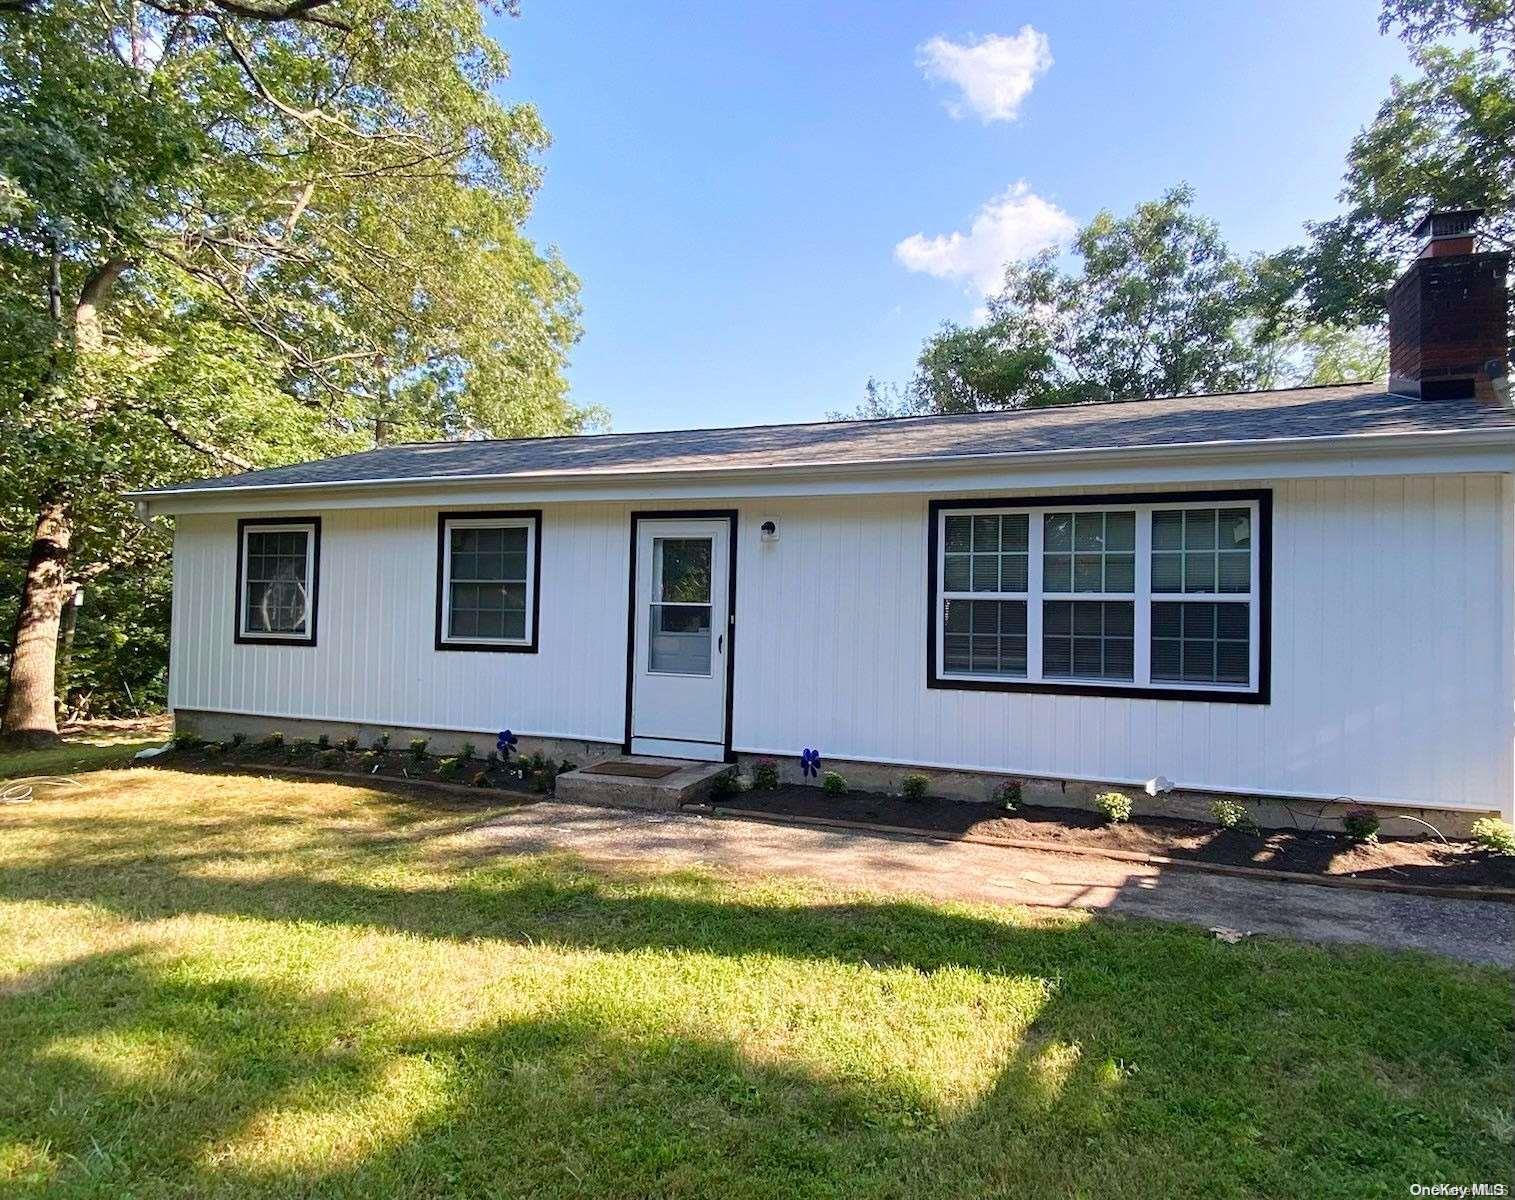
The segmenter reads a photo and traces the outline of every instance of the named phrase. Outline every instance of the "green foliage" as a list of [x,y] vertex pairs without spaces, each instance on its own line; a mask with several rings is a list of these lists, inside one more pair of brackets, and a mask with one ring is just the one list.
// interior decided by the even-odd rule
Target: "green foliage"
[[822,777],[822,790],[827,793],[833,795],[845,794],[848,790],[848,785],[845,779],[840,773],[833,771],[825,771]]
[[302,737],[294,739],[289,745],[288,752],[291,758],[303,758],[312,755],[316,749],[316,743],[311,739]]
[[739,793],[741,789],[740,783],[735,773],[730,770],[715,777],[707,794],[711,801],[717,802]]
[[258,742],[258,748],[267,751],[272,751],[282,748],[285,742],[284,734],[279,731],[272,731]]
[[1471,829],[1473,840],[1483,849],[1499,855],[1515,855],[1515,829],[1508,823],[1498,818],[1484,817],[1473,822]]
[[1014,812],[1022,803],[1023,786],[1020,780],[1011,779],[1004,781],[994,789],[992,802],[1003,811]]
[[1118,791],[1111,791],[1096,795],[1093,800],[1093,807],[1111,823],[1119,823],[1128,821],[1132,815],[1133,807],[1130,797]]
[[965,412],[1248,388],[1265,379],[1270,358],[1255,317],[1265,293],[1254,269],[1231,254],[1214,223],[1191,212],[1193,191],[1185,184],[1119,218],[1103,211],[1078,233],[1072,249],[1081,266],[1066,273],[1053,253],[1007,265],[1003,289],[987,301],[987,319],[974,327],[947,324],[924,344],[908,392],[892,394],[871,380],[864,415]]
[[379,754],[383,754],[388,751],[391,739],[391,733],[385,732],[376,736],[372,744],[372,749]]
[[325,769],[334,770],[344,765],[344,755],[340,749],[329,747],[321,749],[316,756],[316,761],[319,766]]
[[192,733],[185,732],[176,734],[173,740],[173,745],[176,750],[187,752],[193,752],[204,748],[207,743],[205,739]]
[[488,769],[482,769],[474,772],[470,780],[471,787],[480,788],[486,788],[492,786],[492,781]]
[[1372,843],[1377,841],[1380,827],[1380,818],[1371,808],[1357,806],[1348,809],[1341,818],[1343,828],[1347,836],[1354,841]]
[[247,735],[243,732],[237,732],[232,735],[229,744],[231,749],[236,750],[241,749],[247,741]]
[[771,759],[759,759],[753,764],[751,788],[755,791],[766,791],[777,790],[780,785],[779,771],[777,763]]
[[323,751],[331,748],[331,740],[330,735],[326,733],[321,733],[317,739],[317,746]]
[[1227,829],[1239,829],[1245,831],[1255,831],[1258,827],[1245,804],[1236,800],[1218,799],[1211,803],[1210,810],[1216,823]]
[[343,738],[339,744],[342,749],[350,753],[358,750],[361,741],[357,735],[350,735]]
[[[138,525],[121,494],[133,488],[370,447],[381,424],[392,439],[575,432],[597,416],[567,403],[562,368],[578,330],[577,282],[554,253],[541,253],[523,233],[549,138],[531,105],[499,99],[509,60],[484,29],[485,7],[440,1],[347,0],[267,12],[218,0],[186,7],[122,0],[28,0],[0,10],[0,421],[0,625],[11,625],[23,553],[42,496],[61,497],[74,527],[70,576],[88,583],[68,686],[69,705],[98,716],[162,705],[166,663],[168,529]],[[58,313],[50,311],[48,280],[55,261],[62,287]]]
[[901,794],[904,799],[914,801],[919,801],[926,798],[929,788],[929,779],[923,774],[912,773],[904,776],[901,782]]
[[1355,136],[1348,151],[1341,216],[1309,226],[1310,243],[1276,255],[1280,273],[1291,279],[1291,304],[1297,320],[1346,327],[1378,327],[1385,319],[1388,291],[1413,250],[1412,231],[1419,218],[1432,208],[1484,207],[1484,229],[1505,246],[1515,240],[1515,23],[1508,0],[1386,0],[1380,24],[1385,33],[1397,31],[1410,48],[1417,76],[1395,79],[1371,123]]
[[476,755],[475,746],[470,742],[464,742],[460,748],[458,753],[458,757],[465,762],[473,760]]
[[412,759],[419,761],[425,758],[430,739],[426,737],[417,737],[410,740],[409,745],[409,753]]

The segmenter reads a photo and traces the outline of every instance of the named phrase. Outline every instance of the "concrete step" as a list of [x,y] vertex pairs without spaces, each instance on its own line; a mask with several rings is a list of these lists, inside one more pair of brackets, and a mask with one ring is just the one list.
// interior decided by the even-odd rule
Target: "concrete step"
[[[555,800],[589,805],[657,811],[677,811],[683,804],[700,799],[710,791],[717,777],[736,771],[735,764],[659,758],[642,755],[620,755],[557,776],[555,787]],[[671,773],[658,778],[597,772],[589,769],[607,764],[644,764],[676,767]]]

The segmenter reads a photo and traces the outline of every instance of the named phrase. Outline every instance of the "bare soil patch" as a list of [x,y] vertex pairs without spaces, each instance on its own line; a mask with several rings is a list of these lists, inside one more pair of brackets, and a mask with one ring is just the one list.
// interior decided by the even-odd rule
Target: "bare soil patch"
[[1157,817],[1136,817],[1126,823],[1106,824],[1100,814],[1081,809],[1024,805],[1010,814],[987,804],[927,797],[919,800],[872,792],[825,793],[818,787],[788,786],[772,791],[749,791],[720,799],[722,807],[754,813],[837,820],[939,833],[1047,843],[1049,847],[1083,847],[1145,853],[1204,863],[1440,886],[1515,887],[1515,857],[1494,855],[1467,841],[1440,841],[1430,835],[1405,837],[1380,835],[1378,842],[1356,842],[1342,834],[1316,831],[1227,829],[1205,822]]

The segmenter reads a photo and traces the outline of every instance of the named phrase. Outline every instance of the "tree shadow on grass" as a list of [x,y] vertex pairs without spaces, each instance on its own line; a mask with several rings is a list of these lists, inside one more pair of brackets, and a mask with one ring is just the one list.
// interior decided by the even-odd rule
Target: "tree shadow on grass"
[[[1464,1110],[1433,1081],[1455,1077],[1493,1102],[1511,1015],[1489,1001],[1488,975],[1430,963],[1434,986],[1380,954],[1278,946],[1224,947],[1186,930],[1085,920],[1031,924],[904,901],[733,900],[728,885],[687,872],[659,880],[557,860],[528,860],[458,874],[422,873],[397,885],[293,871],[251,878],[207,877],[195,827],[154,824],[154,847],[123,868],[60,848],[42,861],[0,866],[0,901],[80,899],[138,921],[197,914],[408,935],[459,945],[626,956],[636,972],[669,969],[658,954],[753,959],[752,980],[765,960],[876,971],[1041,981],[1044,995],[1029,1027],[1014,1030],[983,1088],[950,1105],[896,1075],[821,1068],[721,1037],[698,1010],[650,1014],[611,995],[442,1033],[402,1028],[374,997],[253,979],[142,947],[90,956],[16,981],[1,998],[0,1137],[43,1163],[39,1176],[86,1194],[577,1195],[623,1196],[1360,1194],[1410,1178],[1496,1177],[1505,1153],[1468,1128]],[[334,835],[320,828],[296,844],[320,851]],[[157,1052],[112,1056],[136,1044]],[[983,1010],[986,1029],[1006,1015]]]

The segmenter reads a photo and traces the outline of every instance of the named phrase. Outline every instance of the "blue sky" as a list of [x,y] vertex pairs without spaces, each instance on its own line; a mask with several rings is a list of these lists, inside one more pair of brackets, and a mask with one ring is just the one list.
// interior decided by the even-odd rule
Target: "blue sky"
[[943,319],[970,320],[999,258],[1041,244],[1106,207],[1119,213],[1185,179],[1237,251],[1269,250],[1299,239],[1302,222],[1335,212],[1345,147],[1408,63],[1398,39],[1380,36],[1372,0],[1200,0],[1188,3],[859,3],[675,4],[524,0],[520,19],[494,18],[492,29],[514,60],[505,98],[535,102],[554,138],[529,232],[558,248],[583,281],[584,331],[569,374],[574,401],[606,407],[617,431],[815,419],[857,405],[867,378],[906,379],[922,341]]

